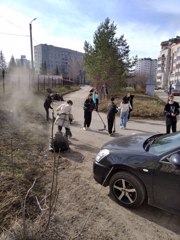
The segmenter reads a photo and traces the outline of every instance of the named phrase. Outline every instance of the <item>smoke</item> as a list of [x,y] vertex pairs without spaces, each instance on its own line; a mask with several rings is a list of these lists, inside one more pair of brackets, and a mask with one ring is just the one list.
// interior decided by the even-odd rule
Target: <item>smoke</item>
[[6,75],[5,80],[5,95],[4,108],[9,112],[12,119],[15,124],[23,131],[31,131],[36,135],[40,134],[41,135],[45,134],[48,130],[44,128],[45,122],[45,111],[43,105],[43,100],[36,92],[37,87],[35,83],[34,84],[34,79],[31,73],[28,68],[24,67],[18,67]]

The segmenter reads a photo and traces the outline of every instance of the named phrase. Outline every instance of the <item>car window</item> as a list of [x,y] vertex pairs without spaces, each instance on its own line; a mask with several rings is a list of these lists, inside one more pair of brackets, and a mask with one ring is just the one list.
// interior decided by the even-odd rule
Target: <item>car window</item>
[[148,151],[151,153],[159,155],[163,154],[172,150],[175,149],[180,146],[180,133],[176,134],[168,135],[165,135],[156,139],[149,147]]
[[175,152],[177,151],[174,152],[170,154],[167,154],[169,155],[164,157],[160,160],[161,162],[170,163],[170,157],[175,154],[179,154],[180,156],[180,151]]

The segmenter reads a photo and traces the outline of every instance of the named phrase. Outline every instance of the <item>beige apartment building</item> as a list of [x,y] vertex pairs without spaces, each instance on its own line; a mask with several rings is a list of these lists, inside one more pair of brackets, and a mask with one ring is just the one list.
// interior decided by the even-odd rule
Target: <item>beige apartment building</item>
[[176,38],[173,38],[168,40],[161,43],[161,49],[157,64],[157,76],[156,83],[157,87],[162,88],[169,87],[170,85],[175,89],[176,89],[180,90],[180,36],[176,36]]

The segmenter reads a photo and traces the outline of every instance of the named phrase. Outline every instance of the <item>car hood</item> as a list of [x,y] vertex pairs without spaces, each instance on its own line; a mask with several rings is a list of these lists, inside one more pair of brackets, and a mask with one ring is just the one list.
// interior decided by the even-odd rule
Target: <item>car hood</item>
[[110,150],[120,150],[125,149],[129,151],[144,151],[143,144],[146,139],[157,134],[147,133],[145,134],[136,134],[128,136],[119,137],[113,140],[106,143],[102,146],[103,149],[106,148]]

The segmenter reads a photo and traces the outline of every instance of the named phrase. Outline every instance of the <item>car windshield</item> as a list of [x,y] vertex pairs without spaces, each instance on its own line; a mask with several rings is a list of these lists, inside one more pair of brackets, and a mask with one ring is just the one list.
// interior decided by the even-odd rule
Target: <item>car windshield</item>
[[180,134],[179,132],[177,133],[171,134],[160,136],[160,135],[152,137],[146,140],[146,144],[144,146],[146,151],[147,151],[154,154],[159,155],[163,154],[176,148],[179,147],[180,143]]

